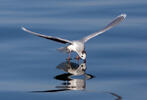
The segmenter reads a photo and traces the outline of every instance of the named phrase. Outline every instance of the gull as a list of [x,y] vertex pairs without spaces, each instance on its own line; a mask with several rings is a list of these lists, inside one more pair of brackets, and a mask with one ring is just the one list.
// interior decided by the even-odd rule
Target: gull
[[79,57],[84,60],[86,60],[86,54],[85,47],[85,43],[92,38],[105,32],[113,27],[117,25],[121,22],[126,18],[126,14],[121,14],[118,16],[105,27],[99,31],[91,34],[79,40],[75,40],[71,41],[66,39],[64,39],[57,37],[49,36],[34,32],[29,30],[24,27],[22,27],[22,31],[23,30],[27,32],[43,38],[44,38],[54,41],[65,44],[67,44],[69,45],[58,49],[60,51],[62,51],[68,53],[68,60],[70,60],[70,53],[72,52],[76,52],[78,54],[77,58],[79,61]]

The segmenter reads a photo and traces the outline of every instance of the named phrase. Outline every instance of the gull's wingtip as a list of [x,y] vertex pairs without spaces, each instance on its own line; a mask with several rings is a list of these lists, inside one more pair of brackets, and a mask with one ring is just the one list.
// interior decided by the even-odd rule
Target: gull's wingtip
[[124,13],[119,16],[126,18],[127,14]]

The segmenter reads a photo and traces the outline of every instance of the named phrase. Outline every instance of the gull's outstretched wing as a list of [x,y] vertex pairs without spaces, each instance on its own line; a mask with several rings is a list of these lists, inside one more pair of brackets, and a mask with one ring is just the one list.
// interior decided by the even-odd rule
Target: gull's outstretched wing
[[26,31],[27,32],[35,35],[41,37],[51,40],[62,43],[64,44],[69,43],[71,44],[72,42],[68,40],[56,37],[48,36],[44,35],[39,33],[33,32],[23,27],[22,26],[22,30]]
[[127,14],[122,14],[120,15],[116,18],[104,28],[103,29],[99,31],[94,33],[87,36],[80,40],[83,42],[86,42],[90,39],[100,34],[101,34],[115,26],[125,19],[126,15]]

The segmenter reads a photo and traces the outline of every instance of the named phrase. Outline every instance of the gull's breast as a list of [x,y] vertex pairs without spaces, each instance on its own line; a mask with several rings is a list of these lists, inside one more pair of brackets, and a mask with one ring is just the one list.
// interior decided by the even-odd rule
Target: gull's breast
[[84,49],[84,44],[78,41],[74,41],[72,44],[67,47],[70,51],[78,52],[82,52]]
[[75,51],[80,52],[82,52],[84,49],[84,44],[78,41],[74,41],[76,42],[73,42],[73,44]]

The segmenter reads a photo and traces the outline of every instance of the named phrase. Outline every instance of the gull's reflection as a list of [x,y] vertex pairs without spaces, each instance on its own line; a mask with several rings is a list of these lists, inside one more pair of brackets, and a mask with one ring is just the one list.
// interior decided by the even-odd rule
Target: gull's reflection
[[65,61],[67,62],[63,62],[58,65],[57,68],[64,71],[73,75],[81,75],[85,74],[86,68],[86,62],[80,64],[80,65],[76,63],[72,62]]
[[[51,90],[37,91],[33,91],[31,92],[40,93],[45,93],[60,92],[65,91],[80,90],[85,90],[86,88],[86,81],[93,78],[95,76],[86,73],[85,70],[86,72],[86,62],[84,62],[80,64],[72,62],[65,61],[67,62],[63,62],[58,65],[57,68],[66,72],[68,73],[65,73],[58,75],[55,76],[54,79],[61,81],[60,85],[54,87],[56,88]],[[115,100],[122,100],[122,97],[117,94],[113,92],[107,92],[105,93],[110,94],[115,97],[116,97]],[[97,92],[95,91],[89,91],[92,92]]]
[[57,75],[54,77],[57,81],[58,80],[62,81],[61,85],[56,86],[56,89],[52,90],[38,91],[32,91],[35,92],[59,92],[63,91],[76,90],[85,90],[86,86],[86,80],[94,78],[93,77],[93,76],[89,74],[87,74],[85,73],[86,69],[86,63],[81,63],[80,65],[76,63],[70,62],[63,62],[57,66],[57,68],[66,72],[68,72],[63,74]]
[[60,80],[65,81],[61,84],[63,85],[57,86],[56,87],[56,88],[72,90],[84,90],[86,87],[86,80],[93,78],[93,76],[89,74],[84,74],[83,78],[71,78],[72,75],[68,73],[66,74],[67,73],[59,75],[58,74],[55,78],[58,80]]
[[[59,75],[58,75],[54,78],[58,80],[64,81],[61,86],[56,86],[56,88],[72,90],[84,90],[86,86],[86,80],[93,78],[93,76],[89,74],[87,74],[85,73],[86,69],[86,62],[79,64],[72,62],[65,61],[67,62],[63,62],[58,65],[57,68],[66,72],[67,72],[67,73]],[[83,75],[83,76],[82,78],[76,77],[71,77],[74,76],[80,76],[78,75]]]

